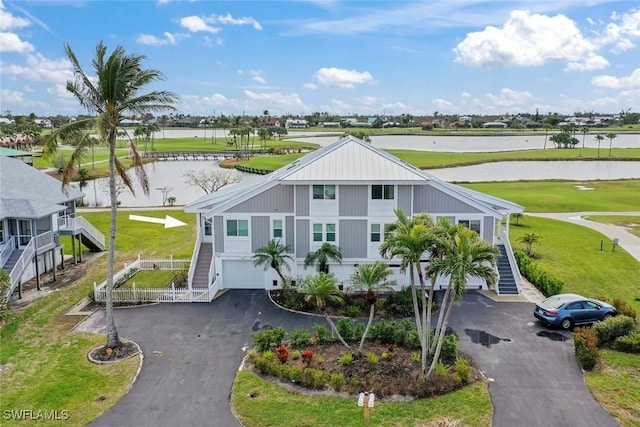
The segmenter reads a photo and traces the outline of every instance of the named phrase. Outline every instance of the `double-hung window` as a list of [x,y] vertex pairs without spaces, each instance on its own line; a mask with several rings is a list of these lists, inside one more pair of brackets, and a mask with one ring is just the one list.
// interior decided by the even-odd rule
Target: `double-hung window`
[[248,224],[248,220],[237,220],[227,220],[227,230],[226,235],[229,237],[248,237],[249,233]]
[[371,200],[393,200],[395,197],[395,185],[371,185]]
[[476,232],[480,235],[480,220],[459,220],[458,223],[463,225],[469,229]]
[[382,242],[386,239],[388,234],[386,231],[386,224],[378,223],[371,223],[370,226],[370,242],[374,243],[378,243]]
[[336,190],[335,185],[324,185],[321,184],[317,185],[313,185],[313,200],[335,200],[336,196]]
[[283,220],[279,219],[274,219],[272,222],[272,236],[274,240],[282,239],[284,237],[283,226]]
[[321,224],[323,223],[313,223],[313,242],[336,242],[336,225],[333,223]]

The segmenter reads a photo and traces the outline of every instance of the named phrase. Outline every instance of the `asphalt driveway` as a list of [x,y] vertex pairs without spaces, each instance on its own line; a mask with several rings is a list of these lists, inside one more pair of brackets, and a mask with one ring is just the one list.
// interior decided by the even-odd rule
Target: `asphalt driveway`
[[[229,409],[229,396],[234,377],[246,347],[250,346],[253,331],[265,325],[283,326],[289,330],[325,322],[320,318],[294,314],[276,308],[268,300],[265,291],[234,290],[226,293],[210,304],[166,304],[130,309],[116,310],[116,322],[121,335],[133,339],[141,345],[145,355],[144,367],[132,390],[118,403],[91,424],[95,426],[240,426]],[[572,340],[556,341],[572,335],[565,332],[551,331],[534,322],[531,303],[496,303],[475,292],[469,292],[452,316],[451,325],[459,335],[461,350],[471,355],[492,382],[489,389],[495,406],[493,427],[512,426],[591,426],[598,427],[617,426],[615,420],[599,406],[585,387],[580,369],[575,360]],[[539,332],[556,332],[539,337]]]

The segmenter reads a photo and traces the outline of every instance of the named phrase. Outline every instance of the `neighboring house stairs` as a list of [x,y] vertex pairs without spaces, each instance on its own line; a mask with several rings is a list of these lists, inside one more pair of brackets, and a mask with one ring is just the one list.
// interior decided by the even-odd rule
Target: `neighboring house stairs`
[[8,273],[10,273],[18,261],[23,252],[22,250],[16,249],[11,254],[4,266],[1,267]]
[[192,288],[208,288],[209,286],[208,279],[209,271],[213,254],[213,251],[211,243],[202,243],[199,250],[192,282]]
[[499,295],[518,295],[519,291],[518,286],[515,280],[509,260],[504,245],[497,245],[499,252],[497,263],[498,272],[500,277],[497,286]]
[[104,235],[99,231],[87,220],[80,216],[75,218],[65,218],[61,219],[63,222],[60,226],[59,230],[61,235],[79,236],[82,243],[93,252],[99,252],[104,251],[106,247]]

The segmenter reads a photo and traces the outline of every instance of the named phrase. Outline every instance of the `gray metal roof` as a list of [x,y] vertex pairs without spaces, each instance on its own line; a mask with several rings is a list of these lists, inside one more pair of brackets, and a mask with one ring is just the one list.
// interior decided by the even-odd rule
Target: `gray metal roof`
[[7,218],[19,218],[34,219],[44,217],[65,209],[61,204],[84,197],[84,193],[69,186],[67,195],[62,190],[61,182],[19,160],[8,157],[0,156],[0,219]]

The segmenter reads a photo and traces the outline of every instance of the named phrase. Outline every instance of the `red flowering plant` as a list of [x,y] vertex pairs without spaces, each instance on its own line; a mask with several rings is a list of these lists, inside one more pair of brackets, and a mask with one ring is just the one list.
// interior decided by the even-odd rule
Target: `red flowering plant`
[[308,367],[312,363],[314,356],[314,352],[311,350],[306,350],[301,353],[302,362]]
[[278,359],[282,364],[287,363],[287,362],[289,358],[289,349],[284,345],[282,345],[277,348],[276,349],[276,355]]

